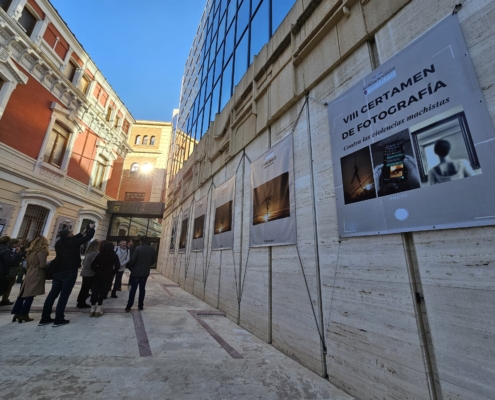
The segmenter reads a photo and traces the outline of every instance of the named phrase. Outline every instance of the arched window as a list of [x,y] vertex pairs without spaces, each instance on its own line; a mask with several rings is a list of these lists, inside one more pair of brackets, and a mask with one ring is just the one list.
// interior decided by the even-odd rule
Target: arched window
[[137,135],[135,141],[135,145],[140,145],[141,143],[141,136],[139,135]]
[[155,143],[155,136],[152,136],[150,140],[150,144],[152,147]]
[[130,169],[131,174],[137,173],[139,170],[139,164],[135,162],[136,163],[132,163]]
[[149,140],[148,136],[144,136],[143,139],[143,145],[148,145],[148,138]]

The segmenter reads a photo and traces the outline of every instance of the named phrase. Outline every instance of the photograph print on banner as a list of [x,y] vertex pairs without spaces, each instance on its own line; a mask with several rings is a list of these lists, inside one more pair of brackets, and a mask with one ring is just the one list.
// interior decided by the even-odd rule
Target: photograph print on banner
[[193,234],[191,247],[191,251],[202,251],[204,248],[204,244],[205,234],[204,236],[205,228],[205,222],[206,210],[208,203],[207,196],[205,196],[199,200],[195,204],[194,212],[193,229]]
[[169,253],[175,253],[176,243],[177,227],[178,217],[174,217],[172,223],[170,240]]
[[232,249],[234,236],[233,227],[235,187],[235,175],[217,188],[215,189],[214,196],[215,211],[212,244],[212,250]]
[[495,189],[492,183],[495,178],[495,132],[456,16],[448,16],[328,105],[328,113],[339,230],[339,236],[346,237],[489,225],[495,224]]
[[188,235],[189,215],[189,209],[187,209],[187,210],[183,212],[182,217],[181,229],[180,233],[179,246],[178,253],[182,253],[186,252],[187,239]]
[[295,200],[293,178],[293,159],[292,138],[290,134],[251,163],[251,171],[252,201],[250,235],[250,247],[287,245],[296,243]]

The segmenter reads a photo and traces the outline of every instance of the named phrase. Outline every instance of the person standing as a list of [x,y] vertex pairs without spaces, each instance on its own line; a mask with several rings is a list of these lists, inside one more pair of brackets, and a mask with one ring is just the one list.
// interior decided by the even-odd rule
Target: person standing
[[[62,230],[59,234],[60,238],[55,245],[56,257],[53,261],[55,264],[51,289],[45,301],[43,308],[42,317],[39,323],[40,326],[46,325],[53,322],[53,327],[59,327],[67,324],[71,321],[65,319],[64,311],[69,297],[76,282],[78,269],[81,267],[80,246],[85,243],[89,242],[95,234],[94,223],[89,224],[84,236],[81,233],[74,236],[70,230],[66,229]],[[55,319],[51,318],[53,305],[58,296],[59,298],[56,309]]]
[[91,264],[91,268],[95,273],[92,284],[91,305],[90,317],[94,316],[99,317],[105,312],[102,306],[104,298],[105,298],[111,286],[113,277],[120,267],[120,262],[118,256],[114,251],[114,247],[111,242],[107,242]]
[[10,248],[13,254],[18,253],[22,256],[16,258],[16,261],[12,263],[11,267],[9,268],[8,279],[8,285],[5,290],[0,301],[0,305],[11,305],[15,303],[10,302],[9,298],[12,289],[16,281],[17,276],[23,273],[23,269],[22,264],[24,259],[26,255],[26,252],[21,240],[17,239],[12,239],[11,243]]
[[118,271],[115,276],[115,280],[111,296],[113,298],[117,298],[116,291],[121,291],[122,278],[125,270],[126,266],[130,260],[130,251],[127,247],[127,243],[125,240],[121,240],[118,245],[115,249],[115,253],[118,257],[120,262],[120,267]]
[[128,264],[128,268],[131,272],[129,280],[130,289],[128,302],[125,311],[129,312],[134,303],[136,291],[139,285],[139,290],[138,309],[142,311],[144,307],[145,289],[147,279],[150,274],[151,265],[155,262],[155,249],[150,244],[149,238],[144,235],[141,239],[141,245],[134,251]]
[[35,296],[45,294],[45,280],[47,260],[49,252],[49,243],[47,237],[40,236],[31,243],[26,253],[26,275],[21,286],[18,297],[11,312],[14,316],[12,322],[18,321],[20,323],[34,321],[29,316],[29,312]]
[[14,253],[9,247],[11,243],[11,238],[8,236],[2,236],[0,239],[0,296],[8,289],[9,283],[9,269],[14,265],[21,260],[22,256],[18,248]]
[[92,282],[94,274],[94,272],[91,268],[92,263],[98,254],[99,242],[98,240],[93,240],[89,245],[86,252],[85,257],[83,261],[83,266],[80,275],[82,278],[82,283],[80,291],[78,295],[77,302],[77,308],[90,308],[91,306],[86,303],[86,300],[89,296],[89,292],[92,286]]

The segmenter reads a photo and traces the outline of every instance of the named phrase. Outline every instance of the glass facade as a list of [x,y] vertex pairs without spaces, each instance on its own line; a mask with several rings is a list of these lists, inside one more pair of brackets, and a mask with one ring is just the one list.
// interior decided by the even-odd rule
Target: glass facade
[[[176,134],[190,136],[192,143],[197,143],[207,131],[216,114],[223,109],[232,95],[234,87],[238,84],[256,55],[269,40],[297,0],[208,0],[193,44],[185,68],[180,104],[180,110],[176,128]],[[182,166],[185,159],[179,161]]]

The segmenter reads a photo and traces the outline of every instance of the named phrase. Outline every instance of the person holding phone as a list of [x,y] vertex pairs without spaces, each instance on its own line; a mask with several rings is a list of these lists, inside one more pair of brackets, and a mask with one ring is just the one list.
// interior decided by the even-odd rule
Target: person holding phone
[[[67,324],[71,321],[65,319],[64,312],[70,295],[77,279],[78,270],[81,266],[80,247],[81,245],[90,241],[93,237],[95,233],[95,224],[91,222],[85,232],[75,235],[68,229],[62,230],[59,234],[60,238],[55,245],[56,256],[52,263],[55,263],[51,289],[45,301],[43,308],[42,317],[39,324],[41,326],[53,323],[53,327],[59,327]],[[59,298],[56,309],[55,319],[51,318],[54,303],[58,296]]]

